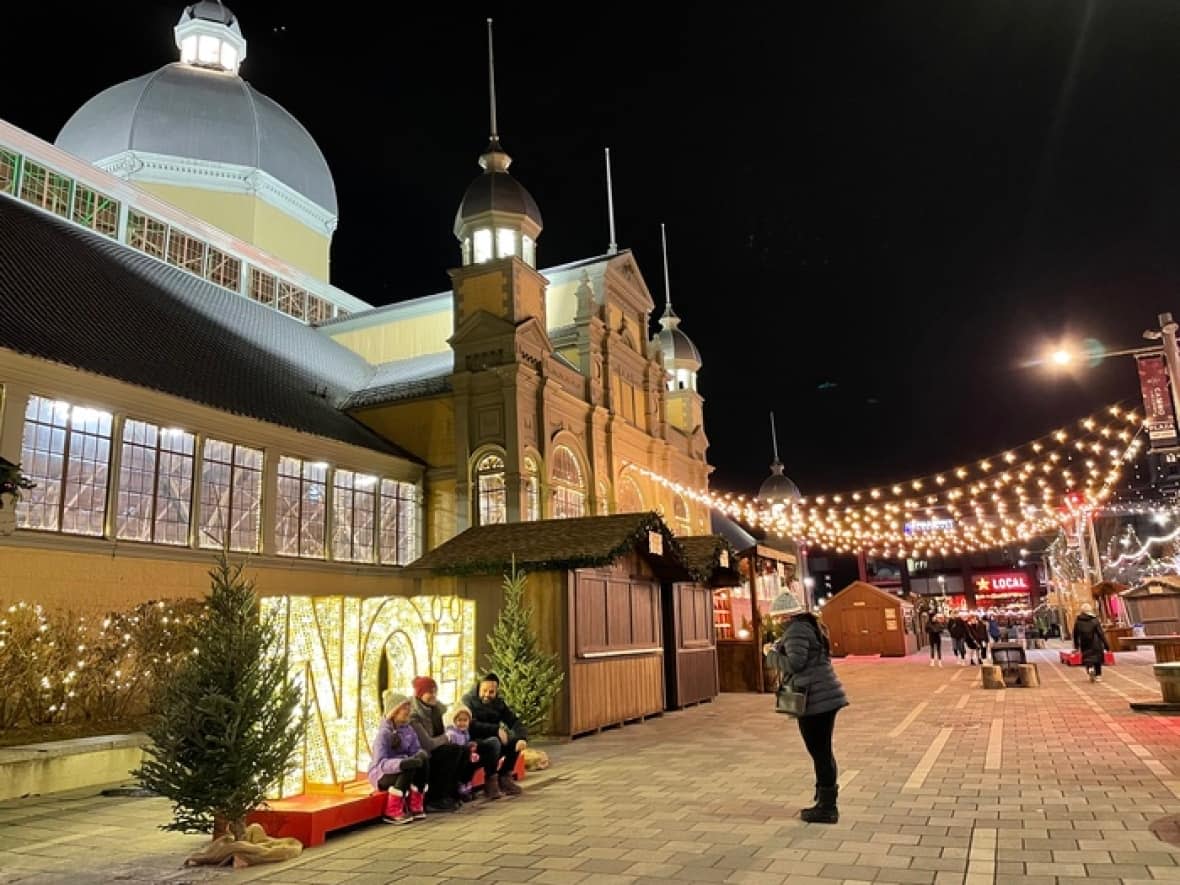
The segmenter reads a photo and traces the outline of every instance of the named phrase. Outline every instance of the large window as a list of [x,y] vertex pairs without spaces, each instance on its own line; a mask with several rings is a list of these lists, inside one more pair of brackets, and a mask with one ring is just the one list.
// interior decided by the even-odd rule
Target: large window
[[260,548],[263,475],[263,453],[259,450],[212,439],[204,441],[201,470],[199,547],[246,552],[258,552]]
[[11,194],[15,193],[17,176],[21,156],[13,152],[0,148],[0,193],[6,193]]
[[279,555],[322,558],[324,554],[327,464],[284,456],[279,459],[278,472],[275,537],[276,551]]
[[104,530],[110,454],[112,416],[108,413],[38,396],[30,396],[23,430],[21,463],[23,472],[36,486],[24,494],[17,510],[18,524],[24,528],[101,536]]
[[218,285],[236,292],[240,289],[241,275],[241,263],[238,259],[228,255],[212,247],[208,247],[206,251],[206,260],[205,275],[208,280]]
[[307,295],[306,291],[280,279],[278,286],[278,293],[276,305],[277,309],[297,319],[302,320],[306,318],[306,303]]
[[688,508],[685,500],[682,495],[674,493],[673,502],[673,507],[674,527],[677,533],[681,535],[688,535],[691,531],[691,523]]
[[345,470],[335,470],[333,480],[333,533],[332,554],[334,559],[342,561],[373,562],[374,554],[377,484],[377,477]]
[[584,516],[585,510],[585,485],[581,469],[572,451],[567,446],[557,446],[554,450],[552,460],[553,509],[552,516],[556,518],[567,518]]
[[268,306],[274,306],[276,294],[276,277],[251,266],[250,271],[250,283],[248,293],[250,298]]
[[479,525],[499,524],[507,522],[505,470],[504,460],[498,455],[488,453],[478,461],[475,471],[475,483],[477,495],[477,520]]
[[492,231],[489,229],[478,229],[474,231],[473,240],[473,263],[483,263],[490,260],[493,256],[493,248]]
[[539,473],[536,462],[531,456],[525,456],[523,464],[523,475],[524,509],[523,521],[536,521],[541,518]]
[[186,431],[159,427],[146,422],[129,419],[124,424],[119,473],[115,534],[120,539],[186,546],[188,542],[190,521],[195,437]]
[[382,478],[380,485],[380,539],[379,548],[380,562],[386,564],[406,565],[420,557],[419,505],[420,499],[418,487],[412,484]]
[[164,257],[168,229],[166,224],[148,215],[131,210],[128,215],[127,242],[131,247],[150,255],[160,258]]

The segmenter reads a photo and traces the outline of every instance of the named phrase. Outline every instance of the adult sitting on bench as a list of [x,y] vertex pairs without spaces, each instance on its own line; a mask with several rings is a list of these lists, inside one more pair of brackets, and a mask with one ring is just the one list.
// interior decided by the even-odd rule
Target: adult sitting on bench
[[[527,729],[499,695],[499,677],[493,673],[487,673],[463,699],[463,703],[472,711],[470,734],[477,744],[485,776],[485,795],[490,800],[500,799],[503,794],[519,796],[523,790],[515,783],[513,772],[519,755],[527,746]],[[497,762],[501,764],[497,775]]]
[[430,770],[429,791],[427,795],[427,806],[429,810],[446,811],[457,811],[461,807],[458,799],[459,767],[464,756],[464,748],[451,743],[446,733],[443,717],[447,707],[437,699],[437,682],[429,676],[417,676],[412,681],[414,697],[411,703],[410,723],[416,733],[422,748],[429,752]]

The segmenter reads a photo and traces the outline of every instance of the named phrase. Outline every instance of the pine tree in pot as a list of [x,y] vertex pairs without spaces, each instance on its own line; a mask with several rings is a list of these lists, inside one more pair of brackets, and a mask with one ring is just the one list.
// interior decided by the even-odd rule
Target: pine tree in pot
[[246,815],[265,801],[267,789],[291,769],[293,757],[304,732],[299,689],[290,682],[274,624],[260,620],[253,582],[242,577],[243,564],[231,565],[222,553],[210,573],[212,586],[200,632],[193,634],[193,650],[160,686],[156,701],[158,720],[146,731],[152,742],[142,766],[133,773],[144,787],[172,800],[174,821],[160,828],[188,833],[211,832],[215,838],[228,831],[238,840],[244,835]]
[[505,702],[530,730],[537,729],[545,723],[550,707],[564,679],[557,658],[538,649],[536,636],[531,625],[532,609],[525,603],[526,573],[518,571],[513,560],[510,574],[504,576],[503,587],[504,596],[498,619],[488,640],[491,653],[487,657],[490,670],[498,674]]
[[34,488],[35,484],[26,478],[21,471],[20,465],[11,462],[0,456],[0,536],[11,535],[16,527],[16,504],[20,500],[23,491]]

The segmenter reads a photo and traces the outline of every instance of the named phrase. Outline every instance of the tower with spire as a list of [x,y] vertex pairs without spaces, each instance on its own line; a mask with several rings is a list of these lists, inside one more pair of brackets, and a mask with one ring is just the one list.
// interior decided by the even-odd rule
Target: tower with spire
[[703,425],[703,399],[698,391],[697,376],[702,366],[700,354],[694,343],[680,327],[680,319],[673,309],[670,292],[670,278],[667,251],[666,227],[661,223],[661,235],[665,288],[665,309],[659,321],[661,328],[654,338],[663,356],[666,373],[666,415],[668,423],[690,434]]

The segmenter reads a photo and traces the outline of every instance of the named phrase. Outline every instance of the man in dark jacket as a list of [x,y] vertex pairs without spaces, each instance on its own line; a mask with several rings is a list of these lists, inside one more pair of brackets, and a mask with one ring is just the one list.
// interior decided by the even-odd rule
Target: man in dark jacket
[[967,631],[964,612],[960,612],[950,619],[947,626],[948,632],[952,640],[952,646],[954,655],[959,658],[962,665],[966,665],[966,643]]
[[1100,622],[1093,613],[1092,606],[1088,603],[1082,605],[1081,612],[1075,622],[1073,632],[1074,647],[1082,653],[1082,662],[1085,666],[1091,682],[1100,682],[1102,678],[1101,673],[1105,652],[1109,646]]
[[[485,776],[485,793],[488,799],[499,799],[503,793],[512,796],[521,795],[521,789],[515,782],[513,774],[519,755],[527,746],[527,729],[499,695],[499,677],[493,673],[487,673],[463,699],[463,703],[472,711],[470,734],[477,744]],[[497,762],[501,763],[497,776]]]

